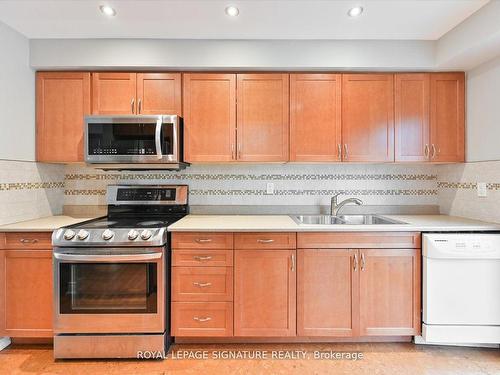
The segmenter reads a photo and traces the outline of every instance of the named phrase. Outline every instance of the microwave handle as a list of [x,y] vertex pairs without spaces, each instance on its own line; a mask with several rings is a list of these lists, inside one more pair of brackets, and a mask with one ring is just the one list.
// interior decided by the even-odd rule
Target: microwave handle
[[160,259],[163,257],[161,252],[156,253],[138,254],[107,255],[98,255],[76,254],[70,254],[60,253],[54,252],[53,254],[55,259],[65,261],[92,262],[112,262],[135,261],[140,261]]
[[160,136],[161,136],[162,121],[162,117],[160,116],[157,120],[156,124],[155,139],[156,149],[157,157],[158,159],[162,159],[163,155],[162,151],[161,142]]

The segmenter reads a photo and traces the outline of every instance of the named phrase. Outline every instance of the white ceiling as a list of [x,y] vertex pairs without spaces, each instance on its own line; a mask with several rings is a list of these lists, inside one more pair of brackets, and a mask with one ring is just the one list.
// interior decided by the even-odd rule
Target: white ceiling
[[[180,39],[406,39],[435,40],[439,38],[488,2],[489,0],[317,0],[168,0],[15,0],[0,0],[0,20],[30,38],[157,38]],[[110,18],[101,14],[98,8],[103,4],[112,5],[117,11],[116,17]],[[353,5],[362,5],[366,11],[358,18],[354,19],[347,16],[347,12]],[[240,8],[240,15],[234,19],[226,16],[223,9],[230,4]]]

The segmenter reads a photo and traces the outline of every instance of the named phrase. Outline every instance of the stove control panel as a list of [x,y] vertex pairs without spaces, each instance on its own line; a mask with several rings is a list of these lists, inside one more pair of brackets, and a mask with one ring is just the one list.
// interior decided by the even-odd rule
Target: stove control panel
[[117,246],[162,246],[166,244],[167,240],[167,231],[165,227],[159,228],[142,229],[136,228],[90,229],[78,228],[60,228],[53,232],[52,241],[54,246]]
[[133,241],[137,239],[139,235],[139,232],[137,230],[133,229],[132,229],[128,232],[127,236],[129,240]]
[[114,232],[108,229],[107,229],[103,231],[102,235],[102,239],[106,241],[108,241],[114,237]]
[[150,239],[152,235],[152,232],[149,230],[143,230],[141,234],[141,239],[146,240]]

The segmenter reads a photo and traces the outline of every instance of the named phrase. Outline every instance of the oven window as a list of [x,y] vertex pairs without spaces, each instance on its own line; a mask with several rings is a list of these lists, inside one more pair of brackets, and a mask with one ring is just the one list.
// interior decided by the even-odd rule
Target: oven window
[[60,314],[110,314],[125,313],[132,314],[157,313],[157,265],[153,263],[61,263],[60,267]]

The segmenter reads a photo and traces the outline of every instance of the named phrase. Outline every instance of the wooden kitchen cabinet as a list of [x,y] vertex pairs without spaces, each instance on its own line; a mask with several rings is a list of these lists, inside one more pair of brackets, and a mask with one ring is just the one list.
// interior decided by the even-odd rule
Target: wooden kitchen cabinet
[[146,115],[167,114],[182,116],[182,114],[181,73],[137,73],[137,113]]
[[290,74],[290,161],[341,161],[341,94],[342,80],[340,74]]
[[92,74],[92,113],[95,115],[111,115],[116,114],[125,115],[137,113],[136,88],[136,73],[120,72],[97,72]]
[[241,250],[235,249],[234,292],[234,336],[240,336],[275,337],[296,335],[296,250]]
[[198,73],[183,74],[184,131],[184,159],[188,162],[228,162],[236,159],[236,74]]
[[359,293],[360,336],[384,336],[391,335],[395,336],[416,335],[420,334],[420,249],[360,249]]
[[431,161],[438,162],[465,162],[465,92],[464,85],[465,77],[464,73],[433,73],[430,77],[430,142],[431,146],[430,157]]
[[288,161],[289,149],[289,74],[237,74],[237,157],[238,161],[267,162],[281,162]]
[[308,337],[320,336],[329,337],[351,337],[357,335],[359,322],[358,318],[359,278],[358,273],[359,267],[355,266],[355,261],[357,256],[357,250],[345,249],[300,249],[296,251],[298,256],[297,279],[297,335]]
[[344,161],[363,162],[389,162],[394,161],[394,117],[393,74],[342,74],[342,140],[343,144],[342,157]]
[[430,74],[424,73],[411,73],[407,74],[395,74],[395,161],[400,162],[415,162],[428,161],[430,156]]
[[83,140],[84,116],[90,114],[91,110],[90,105],[91,101],[90,88],[90,72],[38,72],[36,76],[36,159],[40,162],[83,162]]

